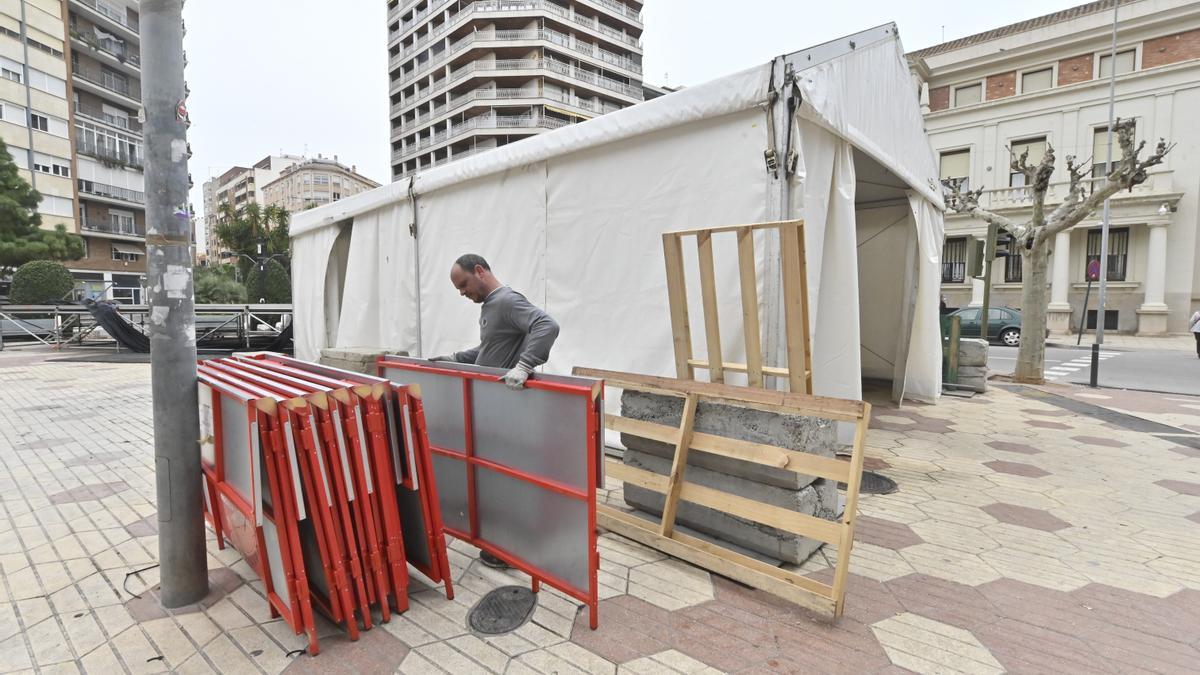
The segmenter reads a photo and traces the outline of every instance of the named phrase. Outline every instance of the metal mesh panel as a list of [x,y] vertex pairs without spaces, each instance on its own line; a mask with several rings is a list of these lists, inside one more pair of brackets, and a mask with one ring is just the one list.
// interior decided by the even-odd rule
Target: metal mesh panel
[[465,452],[465,435],[463,415],[463,398],[461,381],[455,378],[395,369],[388,369],[384,375],[394,382],[404,384],[418,384],[421,388],[425,411],[427,433],[430,443],[434,446],[459,452]]
[[263,537],[265,542],[264,553],[266,557],[270,574],[273,590],[283,601],[287,606],[291,608],[291,600],[283,565],[283,556],[277,531],[274,523],[269,519],[264,518],[262,527]]
[[[428,568],[434,567],[428,544],[428,532],[421,504],[421,498],[419,492],[397,487],[397,500],[401,521],[404,548],[407,559]],[[448,470],[454,470],[451,466]]]
[[250,502],[253,496],[253,472],[249,442],[249,429],[245,407],[241,403],[227,396],[220,396],[224,472],[225,482],[234,488],[241,497]]
[[328,598],[330,593],[328,582],[325,573],[316,536],[315,528],[310,519],[298,523],[298,527],[301,549],[305,565],[305,569],[309,582],[318,589],[323,596]]
[[[519,556],[523,560],[558,577],[578,589],[586,591],[590,586],[588,559],[589,549],[587,504],[581,500],[565,496],[481,467],[477,471],[475,480],[480,539]],[[443,484],[439,475],[439,490]]]
[[464,532],[470,532],[467,493],[466,471],[465,462],[448,457],[436,454],[432,457],[433,468],[436,476],[438,495],[442,513],[443,525]]
[[569,485],[582,491],[587,489],[587,457],[579,450],[587,446],[586,415],[590,402],[578,397],[531,389],[514,391],[501,383],[474,381],[472,385],[473,423],[476,456],[519,471]]

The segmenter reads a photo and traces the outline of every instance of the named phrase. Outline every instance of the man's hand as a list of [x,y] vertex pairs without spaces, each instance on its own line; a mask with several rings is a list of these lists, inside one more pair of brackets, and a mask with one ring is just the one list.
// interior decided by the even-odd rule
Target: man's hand
[[522,364],[518,365],[505,374],[502,380],[510,389],[518,390],[523,389],[530,373],[530,369]]
[[456,361],[452,355],[442,355],[440,356],[435,356],[426,360],[433,362],[443,361],[446,362],[451,362]]

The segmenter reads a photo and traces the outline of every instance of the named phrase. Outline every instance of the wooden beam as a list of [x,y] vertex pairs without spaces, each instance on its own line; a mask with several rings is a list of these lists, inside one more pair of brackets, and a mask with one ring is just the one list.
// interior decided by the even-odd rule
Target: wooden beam
[[806,342],[807,332],[806,299],[804,298],[805,284],[803,279],[804,269],[800,239],[803,232],[797,227],[780,227],[780,241],[783,281],[782,293],[785,316],[786,355],[789,373],[788,381],[791,393],[807,393],[811,391],[808,387],[805,375],[807,368]]
[[748,385],[754,387],[763,386],[763,370],[756,272],[753,230],[749,228],[743,228],[737,231],[739,258],[739,270],[745,346],[747,358]]
[[837,604],[832,598],[830,587],[813,580],[723,548],[715,544],[677,532],[669,539],[652,530],[653,523],[606,506],[597,506],[598,525],[620,535],[739,582],[783,598],[827,617],[834,617]]
[[692,356],[691,337],[688,315],[687,296],[682,257],[682,250],[680,237],[669,234],[663,234],[663,245],[666,268],[667,286],[677,378],[690,380],[694,378],[694,371],[688,363]]
[[870,404],[865,404],[864,418],[857,423],[850,463],[850,475],[847,481],[846,498],[843,514],[841,537],[838,544],[837,559],[835,570],[832,597],[836,599],[835,615],[840,616],[844,608],[844,591],[848,573],[850,555],[853,545],[854,530],[857,514],[857,502],[859,498],[865,451],[865,437],[869,426]]
[[856,421],[862,418],[865,403],[861,402],[810,395],[687,380],[590,368],[574,367],[573,375],[605,380],[607,386],[675,395],[682,397],[695,392],[701,397],[753,408],[788,414],[812,416],[841,421]]
[[745,229],[756,230],[773,229],[782,228],[786,226],[794,227],[803,225],[804,220],[792,220],[788,221],[774,221],[746,224],[702,228],[671,231],[665,234],[676,236],[681,236],[698,235],[702,233],[707,233],[711,234],[727,232],[737,232]]
[[701,232],[697,237],[697,247],[700,273],[701,291],[704,318],[705,338],[708,355],[710,381],[720,383],[724,382],[724,375],[722,366],[723,360],[721,344],[719,315],[716,292],[715,269],[711,234]]
[[[784,368],[765,366],[759,366],[760,373],[778,377],[788,377],[788,370]],[[733,362],[724,362],[722,365],[723,369],[734,372],[749,373],[750,371],[749,364]],[[694,358],[689,360],[689,364],[695,368],[708,369],[709,365],[708,361],[704,359],[696,359]]]
[[[693,432],[691,449],[747,462],[784,469],[795,473],[819,477],[847,483],[850,473],[850,463],[843,461],[778,447],[698,432]],[[615,431],[665,443],[675,443],[679,430],[671,426],[612,415],[605,415],[606,427]]]
[[685,400],[676,442],[672,465],[667,486],[660,531],[661,536],[670,537],[674,530],[677,508],[684,482],[688,456],[692,441],[698,398],[696,394],[690,394]]
[[[841,524],[695,484],[684,482],[680,490],[680,498],[686,501],[750,520],[755,522],[835,545],[840,541],[843,529]],[[607,475],[656,492],[666,493],[669,480],[663,476],[609,459],[606,463]]]

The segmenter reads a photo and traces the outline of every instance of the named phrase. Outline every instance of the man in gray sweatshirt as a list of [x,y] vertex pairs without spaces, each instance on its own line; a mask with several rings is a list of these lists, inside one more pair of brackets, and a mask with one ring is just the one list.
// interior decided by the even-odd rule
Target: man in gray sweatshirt
[[533,305],[521,294],[504,285],[494,276],[487,261],[479,255],[467,254],[460,257],[451,268],[450,279],[461,295],[482,306],[480,316],[480,344],[476,347],[433,359],[507,369],[503,380],[510,388],[521,389],[534,369],[547,361],[552,347],[559,333],[559,326],[548,314]]
[[[431,361],[450,361],[508,369],[502,380],[511,388],[521,389],[534,368],[545,363],[559,332],[559,326],[547,313],[531,304],[524,296],[501,283],[492,273],[488,262],[479,255],[467,254],[460,257],[452,266],[450,279],[461,295],[482,306],[480,317],[480,344],[476,347],[445,356],[432,357]],[[505,562],[482,550],[479,557],[486,566],[500,569],[509,567]]]

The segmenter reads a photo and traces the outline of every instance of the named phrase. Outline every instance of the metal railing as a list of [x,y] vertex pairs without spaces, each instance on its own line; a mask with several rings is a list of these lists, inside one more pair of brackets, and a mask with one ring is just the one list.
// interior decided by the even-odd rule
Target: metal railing
[[141,134],[142,129],[142,124],[134,117],[114,115],[106,112],[101,108],[77,102],[73,105],[76,114],[98,121],[105,123],[117,128]]
[[139,33],[139,20],[136,18],[131,18],[126,14],[122,15],[117,11],[100,4],[95,0],[72,0],[72,2],[89,7],[97,13],[121,25],[135,33]]
[[131,51],[124,47],[117,49],[112,49],[108,47],[101,41],[94,37],[89,36],[78,30],[76,24],[72,23],[70,32],[71,37],[93,49],[104,53],[123,63],[127,63],[140,68],[140,57],[137,52]]
[[145,204],[145,194],[142,192],[82,179],[78,179],[78,186],[81,193],[139,204]]
[[421,131],[424,125],[436,123],[447,113],[475,100],[499,100],[508,101],[520,99],[545,99],[598,115],[621,109],[621,106],[598,102],[565,93],[548,90],[540,91],[524,88],[480,88],[461,94],[425,112],[419,112],[411,119],[405,121],[404,129],[406,135]]
[[81,229],[85,231],[128,236],[139,237],[145,237],[145,228],[134,223],[115,223],[111,222],[86,220],[81,223]]
[[941,281],[943,284],[952,283],[963,283],[965,280],[966,262],[942,262],[942,277]]
[[[428,60],[412,69],[403,73],[396,83],[403,85],[434,70],[476,43],[499,42],[507,42],[521,40],[544,40],[574,52],[586,55],[613,66],[621,68],[640,74],[642,70],[641,65],[633,60],[589,43],[572,40],[570,35],[547,29],[529,29],[527,30],[503,30],[472,33],[459,39],[444,50],[434,55]],[[392,59],[393,65],[402,59],[398,56]]]
[[452,85],[474,73],[484,73],[523,70],[547,70],[621,94],[637,100],[642,100],[642,88],[597,74],[560,61],[538,58],[540,59],[510,59],[487,61],[473,61],[453,71],[444,79],[434,84],[434,88],[444,88]]
[[[640,46],[639,39],[605,25],[575,14],[572,10],[547,0],[479,0],[464,7],[454,14],[443,24],[432,32],[418,39],[412,44],[401,50],[403,54],[415,53],[433,41],[439,39],[459,26],[472,14],[485,12],[524,11],[544,10],[566,21],[600,33],[616,41],[636,48]],[[423,18],[433,11],[441,9],[450,2],[444,2],[439,5],[430,7],[414,16],[409,27],[410,31],[419,19]],[[410,33],[403,29],[400,33],[401,40]]]
[[73,67],[73,75],[77,78],[96,85],[102,88],[138,101],[141,99],[140,87],[135,83],[131,83],[127,80],[108,77],[104,77],[102,73],[92,71],[75,63]]
[[[1032,205],[1033,192],[1030,186],[984,189],[979,198],[980,208],[991,210],[1027,208]],[[1150,173],[1144,183],[1134,186],[1131,190],[1118,192],[1111,198],[1118,200],[1124,198],[1145,196],[1158,193],[1169,193],[1173,190],[1171,170]],[[1046,204],[1059,204],[1068,196],[1070,185],[1069,181],[1062,181],[1049,184],[1046,196]],[[1086,178],[1083,183],[1089,193],[1104,184],[1105,178]]]
[[143,165],[141,158],[135,153],[131,153],[104,145],[99,145],[81,138],[76,141],[76,151],[99,159],[142,169]]
[[538,128],[555,129],[566,125],[571,122],[550,117],[526,115],[514,116],[482,115],[465,120],[419,140],[416,144],[392,153],[392,162],[400,161],[424,150],[475,130]]
[[406,171],[396,175],[396,180],[402,179],[421,171],[423,171],[436,166],[440,166],[484,152],[495,149],[500,146],[492,147],[480,147],[476,146],[462,151],[456,152],[450,157],[439,159],[431,159],[430,163],[419,168]]

